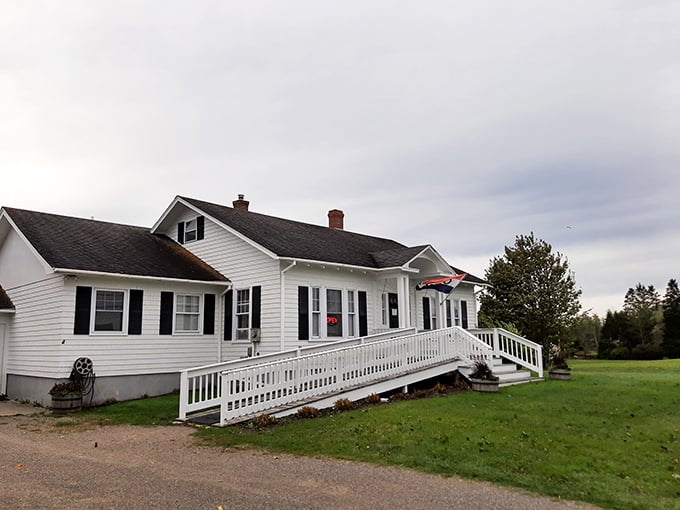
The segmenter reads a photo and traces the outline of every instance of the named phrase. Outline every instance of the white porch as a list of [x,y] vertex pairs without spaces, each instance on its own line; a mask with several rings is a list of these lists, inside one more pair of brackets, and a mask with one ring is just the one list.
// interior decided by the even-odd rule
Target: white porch
[[215,418],[208,423],[221,426],[238,422],[263,413],[281,416],[294,413],[300,406],[309,405],[319,408],[329,407],[340,398],[357,400],[374,393],[380,393],[457,370],[463,373],[477,360],[484,360],[498,372],[502,383],[505,367],[493,360],[505,360],[516,365],[504,382],[510,384],[531,380],[531,371],[539,378],[543,377],[542,352],[539,345],[501,329],[467,331],[460,326],[417,333],[414,329],[402,329],[367,337],[342,341],[185,370],[181,372],[179,420],[189,420],[200,414],[209,414]]

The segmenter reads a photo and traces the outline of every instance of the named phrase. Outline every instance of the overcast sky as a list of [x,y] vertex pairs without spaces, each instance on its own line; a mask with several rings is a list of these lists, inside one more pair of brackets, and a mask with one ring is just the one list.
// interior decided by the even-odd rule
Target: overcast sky
[[663,294],[669,278],[680,278],[680,29],[680,1],[660,0],[369,1],[167,1],[20,1],[0,5],[0,205],[148,226],[154,223],[177,194],[229,205],[239,192],[246,195],[253,211],[324,225],[331,207],[345,210],[345,229],[390,238],[408,245],[432,244],[450,263],[480,276],[516,235],[533,232],[567,257],[582,293],[583,306],[600,314],[621,307],[626,290],[638,282],[655,285]]

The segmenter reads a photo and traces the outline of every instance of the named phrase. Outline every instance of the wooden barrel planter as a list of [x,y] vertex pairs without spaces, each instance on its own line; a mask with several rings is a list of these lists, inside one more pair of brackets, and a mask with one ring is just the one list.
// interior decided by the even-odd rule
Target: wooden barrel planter
[[498,392],[499,388],[499,380],[492,380],[478,379],[470,378],[471,388],[473,391],[484,392]]
[[58,396],[52,396],[52,410],[54,414],[61,415],[73,413],[80,411],[82,408],[82,394],[68,394],[70,395]]
[[549,379],[554,380],[571,380],[571,369],[564,369],[554,368],[549,370]]

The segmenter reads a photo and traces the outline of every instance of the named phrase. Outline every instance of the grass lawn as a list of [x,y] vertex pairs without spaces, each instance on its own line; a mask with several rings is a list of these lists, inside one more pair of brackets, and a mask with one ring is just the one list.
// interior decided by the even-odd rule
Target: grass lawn
[[[246,445],[304,455],[321,455],[386,465],[403,466],[427,472],[490,481],[546,495],[589,502],[606,508],[627,509],[680,509],[680,360],[658,361],[572,361],[572,380],[567,382],[550,381],[501,389],[498,394],[467,393],[400,402],[307,420],[290,420],[272,428],[258,431],[242,427],[199,430],[196,435],[213,444],[228,447]],[[163,423],[175,417],[177,396],[120,404],[95,411],[102,422],[133,422],[119,415],[136,414],[139,422],[155,400],[160,402],[159,408],[175,405],[169,412],[156,409],[150,422]]]

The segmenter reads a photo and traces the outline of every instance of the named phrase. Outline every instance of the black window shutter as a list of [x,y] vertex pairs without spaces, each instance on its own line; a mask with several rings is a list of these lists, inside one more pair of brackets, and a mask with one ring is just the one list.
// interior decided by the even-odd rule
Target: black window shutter
[[204,315],[203,334],[210,335],[214,334],[215,330],[215,294],[204,294]]
[[204,239],[204,216],[198,216],[197,219],[197,240],[201,240]]
[[424,330],[431,330],[430,302],[428,297],[427,297],[423,297],[423,308]]
[[298,340],[309,340],[309,288],[305,286],[298,286]]
[[464,330],[468,328],[468,319],[467,302],[463,300],[460,301],[460,302],[461,324]]
[[128,335],[140,335],[142,332],[143,297],[143,290],[130,290],[129,299]]
[[172,335],[173,317],[173,307],[174,297],[172,292],[161,292],[160,322],[160,328],[159,333],[162,335]]
[[179,244],[184,244],[184,226],[185,226],[184,222],[179,222],[178,225],[177,235],[177,239]]
[[225,295],[224,302],[224,340],[232,340],[233,311],[233,290],[228,290]]
[[90,320],[92,288],[83,286],[76,286],[75,308],[74,331],[74,335],[86,335],[90,333]]
[[261,286],[253,286],[252,289],[252,303],[251,328],[261,328]]
[[358,294],[359,320],[359,336],[367,336],[368,332],[367,309],[367,293],[364,291],[359,291]]

